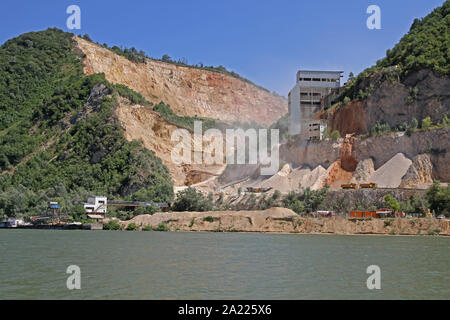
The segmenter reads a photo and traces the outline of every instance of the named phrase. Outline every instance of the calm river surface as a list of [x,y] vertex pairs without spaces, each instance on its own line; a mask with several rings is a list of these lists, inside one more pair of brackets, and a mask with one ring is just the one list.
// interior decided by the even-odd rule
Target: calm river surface
[[[288,235],[266,234],[94,231],[4,230],[0,230],[0,299],[450,299],[450,238],[438,237],[350,236],[292,234]],[[66,286],[67,277],[66,270],[69,265],[78,265],[81,270],[81,290],[68,290]],[[381,269],[381,290],[368,290],[366,268],[370,265],[378,265]]]

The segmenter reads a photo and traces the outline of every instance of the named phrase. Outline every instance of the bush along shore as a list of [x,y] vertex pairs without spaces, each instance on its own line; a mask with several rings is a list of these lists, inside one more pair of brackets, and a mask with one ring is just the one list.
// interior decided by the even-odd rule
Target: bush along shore
[[[403,194],[401,199],[395,192],[385,194],[372,189],[373,198],[364,197],[368,202],[361,202],[356,191],[355,199],[347,199],[342,196],[352,196],[348,191],[337,194],[326,189],[314,191],[308,189],[283,195],[276,191],[271,195],[261,195],[259,199],[252,197],[251,205],[247,203],[247,208],[232,210],[227,202],[221,199],[214,202],[212,195],[206,196],[191,187],[180,192],[172,208],[175,212],[144,214],[137,215],[130,219],[123,221],[108,219],[104,229],[113,230],[172,231],[242,232],[310,233],[341,234],[374,234],[397,235],[450,235],[449,202],[449,186],[443,187],[437,180],[429,189],[419,194]],[[347,217],[346,210],[372,210],[376,207],[390,208],[394,211],[403,211],[417,216],[413,218],[358,219]],[[331,210],[336,212],[337,216],[329,218],[318,218],[305,216],[306,211]],[[444,219],[437,219],[433,217],[422,217],[428,209]]]
[[141,215],[127,221],[119,221],[107,222],[117,226],[116,230],[151,231],[215,232],[244,232],[277,233],[322,234],[363,235],[433,235],[450,236],[450,219],[420,218],[397,218],[375,219],[354,219],[345,217],[317,218],[300,216],[290,209],[275,207],[266,210],[258,211],[223,211],[189,212],[158,213],[151,215]]

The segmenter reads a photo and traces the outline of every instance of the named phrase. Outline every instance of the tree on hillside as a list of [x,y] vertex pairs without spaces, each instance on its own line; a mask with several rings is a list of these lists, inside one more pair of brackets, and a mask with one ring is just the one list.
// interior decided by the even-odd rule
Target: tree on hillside
[[443,214],[450,217],[450,186],[445,187],[441,186],[440,181],[434,181],[433,185],[427,190],[426,194],[426,198],[430,206],[430,210],[434,211],[437,214]]
[[331,139],[336,140],[340,138],[341,138],[340,132],[338,130],[334,130],[331,134],[330,137]]
[[354,73],[352,72],[350,72],[348,78],[348,82],[350,82],[354,80]]
[[430,117],[429,116],[425,118],[422,121],[422,129],[426,129],[430,127],[432,125],[432,121]]
[[90,41],[88,42],[92,42],[92,40],[88,34],[84,34],[82,38],[85,40]]
[[191,187],[188,188],[177,193],[177,197],[174,203],[173,208],[174,211],[196,211],[200,212],[209,211],[213,210],[213,203],[212,196],[206,197],[199,191]]
[[386,206],[392,209],[396,212],[400,210],[400,204],[391,194],[387,194],[384,198]]
[[170,56],[166,54],[163,55],[161,60],[165,62],[171,62],[172,60]]

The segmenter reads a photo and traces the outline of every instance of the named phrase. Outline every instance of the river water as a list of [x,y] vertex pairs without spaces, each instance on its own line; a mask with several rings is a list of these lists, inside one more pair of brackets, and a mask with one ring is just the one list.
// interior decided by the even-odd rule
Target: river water
[[[205,233],[160,232],[22,230],[0,230],[0,299],[450,299],[450,238],[438,237],[350,236],[285,234]],[[78,265],[81,271],[81,290],[67,290],[66,281],[70,274],[65,274],[68,265]],[[369,265],[378,265],[381,271],[381,290],[368,290],[366,283],[368,276],[366,270]]]

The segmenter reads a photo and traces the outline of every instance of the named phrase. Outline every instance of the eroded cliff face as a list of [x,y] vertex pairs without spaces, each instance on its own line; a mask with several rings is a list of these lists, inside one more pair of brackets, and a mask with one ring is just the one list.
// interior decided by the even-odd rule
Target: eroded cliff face
[[444,115],[450,115],[450,78],[443,76],[436,75],[433,71],[424,69],[419,71],[411,73],[403,81],[395,81],[385,80],[378,84],[377,78],[382,75],[377,75],[367,80],[376,83],[376,87],[367,99],[363,101],[355,100],[344,106],[340,107],[329,116],[329,124],[332,130],[339,130],[341,135],[350,134],[362,134],[368,132],[377,123],[387,123],[390,127],[394,128],[405,123],[411,123],[412,117],[419,121],[429,116],[434,123],[441,122]]
[[337,181],[346,183],[350,181],[359,183],[364,182],[380,182],[381,186],[388,187],[424,187],[430,184],[435,179],[445,182],[450,182],[450,128],[442,128],[437,130],[419,131],[410,135],[402,132],[367,138],[363,139],[359,137],[347,137],[333,141],[327,140],[319,142],[312,142],[297,140],[281,145],[280,150],[281,161],[288,163],[294,168],[316,168],[321,167],[326,168],[323,172],[327,175],[324,180],[330,186]]
[[86,74],[104,73],[109,82],[123,84],[140,93],[150,101],[157,103],[162,101],[170,105],[177,115],[208,117],[230,122],[235,121],[249,122],[253,121],[268,125],[288,112],[287,99],[273,94],[246,82],[230,76],[214,72],[194,68],[184,67],[149,59],[144,63],[135,63],[104,48],[80,38],[75,37],[79,47],[86,56],[84,60],[84,70]]
[[442,128],[442,129],[423,131],[419,131],[408,136],[405,132],[388,134],[380,136],[363,139],[357,138],[354,147],[355,158],[358,162],[370,158],[374,161],[375,170],[377,169],[392,158],[398,153],[404,154],[407,158],[412,159],[418,155],[423,154],[428,154],[430,158],[433,168],[432,173],[432,178],[446,182],[450,182],[450,128]]
[[409,168],[405,175],[403,176],[401,186],[399,187],[406,188],[413,186],[432,184],[433,180],[432,176],[433,166],[431,162],[429,154],[420,154],[412,159],[412,164]]
[[361,101],[355,100],[344,106],[340,107],[337,111],[330,114],[328,121],[331,131],[338,130],[342,135],[347,134],[362,134],[367,132],[368,130],[365,113],[365,104]]
[[[172,150],[180,143],[184,144],[182,140],[176,141],[171,140],[172,135],[175,130],[179,130],[180,128],[168,122],[157,113],[153,111],[151,107],[131,104],[128,100],[121,98],[116,113],[124,130],[124,134],[127,140],[141,140],[144,146],[148,149],[154,151],[157,157],[159,157],[168,168],[176,186],[181,186],[188,185],[209,179],[222,172],[225,166],[221,165],[191,164],[177,164],[172,158]],[[193,151],[193,133],[189,142],[191,146],[183,145],[186,151],[189,147]],[[193,159],[193,154],[191,152],[191,159]]]

